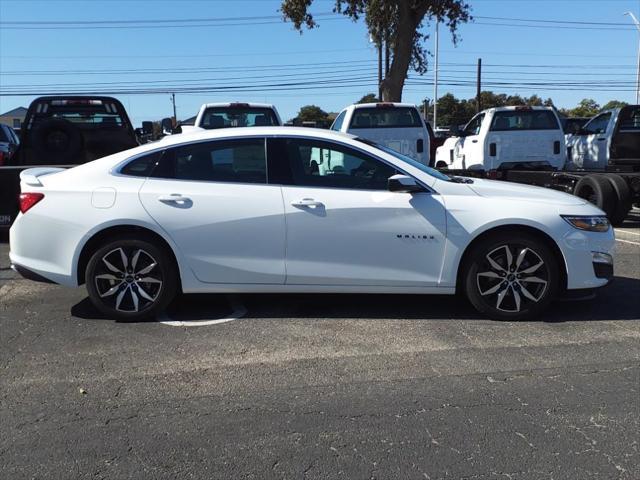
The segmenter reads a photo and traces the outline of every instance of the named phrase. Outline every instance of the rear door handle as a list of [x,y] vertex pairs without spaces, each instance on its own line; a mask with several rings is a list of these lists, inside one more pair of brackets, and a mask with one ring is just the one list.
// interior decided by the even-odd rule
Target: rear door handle
[[170,203],[185,204],[191,202],[191,199],[180,194],[176,193],[168,195],[163,195],[159,197],[158,198],[159,201],[165,203]]
[[479,140],[476,139],[472,140],[472,143],[478,143],[478,141]]
[[305,198],[291,202],[291,205],[295,207],[320,207],[324,206],[324,204],[311,198]]
[[598,138],[598,141],[604,141],[607,139],[605,138]]

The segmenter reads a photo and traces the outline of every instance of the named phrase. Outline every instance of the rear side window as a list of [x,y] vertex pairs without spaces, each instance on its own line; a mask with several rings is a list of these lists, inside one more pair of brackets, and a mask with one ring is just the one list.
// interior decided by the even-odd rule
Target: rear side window
[[265,139],[242,139],[199,143],[182,146],[168,150],[151,176],[184,180],[218,182],[249,183],[266,183],[266,166]]
[[130,176],[143,177],[147,177],[151,175],[153,170],[158,163],[162,155],[163,151],[158,151],[137,158],[125,165],[120,171],[121,174]]
[[511,111],[503,111],[495,113],[490,129],[492,131],[510,131],[533,130],[553,130],[560,129],[557,118],[553,112],[548,110],[515,110]]
[[619,126],[618,128],[620,132],[626,133],[627,132],[640,132],[640,107],[635,106],[631,107],[624,107],[620,113],[618,122]]
[[353,116],[350,125],[350,129],[381,128],[422,128],[422,124],[419,113],[415,108],[407,107],[378,107],[374,108],[358,108],[354,110]]
[[207,129],[238,127],[271,126],[278,126],[278,121],[273,110],[266,108],[254,108],[248,107],[244,108],[232,107],[212,107],[205,110],[200,127]]
[[11,140],[8,135],[4,125],[0,125],[0,142],[10,142]]

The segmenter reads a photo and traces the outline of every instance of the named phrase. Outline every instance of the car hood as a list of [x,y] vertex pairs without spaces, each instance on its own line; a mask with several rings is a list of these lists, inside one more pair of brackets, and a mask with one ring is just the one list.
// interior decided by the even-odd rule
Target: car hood
[[522,201],[528,201],[562,206],[583,205],[587,202],[584,199],[565,193],[546,188],[526,185],[502,181],[478,179],[473,179],[473,183],[467,186],[478,195],[485,197],[502,197]]

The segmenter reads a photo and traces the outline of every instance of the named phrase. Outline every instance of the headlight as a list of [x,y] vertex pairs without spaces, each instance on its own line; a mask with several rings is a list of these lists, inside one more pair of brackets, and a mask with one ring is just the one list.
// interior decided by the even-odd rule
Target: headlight
[[610,224],[606,216],[562,216],[562,218],[574,227],[581,230],[596,232],[606,232],[610,229]]

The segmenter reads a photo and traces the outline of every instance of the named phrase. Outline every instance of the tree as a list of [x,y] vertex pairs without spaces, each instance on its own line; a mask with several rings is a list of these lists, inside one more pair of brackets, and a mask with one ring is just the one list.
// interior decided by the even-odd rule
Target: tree
[[[364,16],[368,31],[380,46],[386,38],[393,54],[389,72],[384,79],[381,86],[383,101],[401,101],[404,84],[410,67],[422,75],[427,71],[427,58],[429,54],[422,42],[429,36],[422,32],[424,25],[435,18],[447,26],[455,44],[458,40],[457,30],[460,24],[471,20],[470,7],[464,0],[335,0],[334,11],[345,15],[355,21]],[[301,32],[304,26],[310,29],[318,27],[309,9],[314,0],[282,0],[281,11],[285,20],[291,20],[295,28]]]
[[595,100],[591,99],[583,99],[576,108],[573,109],[568,112],[570,116],[579,117],[591,117],[597,114],[600,110],[600,106]]
[[364,96],[359,100],[356,103],[360,104],[365,103],[376,103],[380,101],[374,93],[369,93]]
[[319,107],[315,105],[308,105],[302,107],[299,111],[297,117],[297,121],[302,122],[315,122],[319,124],[324,123],[328,121],[328,114],[323,110]]
[[621,108],[626,106],[629,105],[627,102],[615,100],[611,100],[601,107],[601,111],[617,108]]

